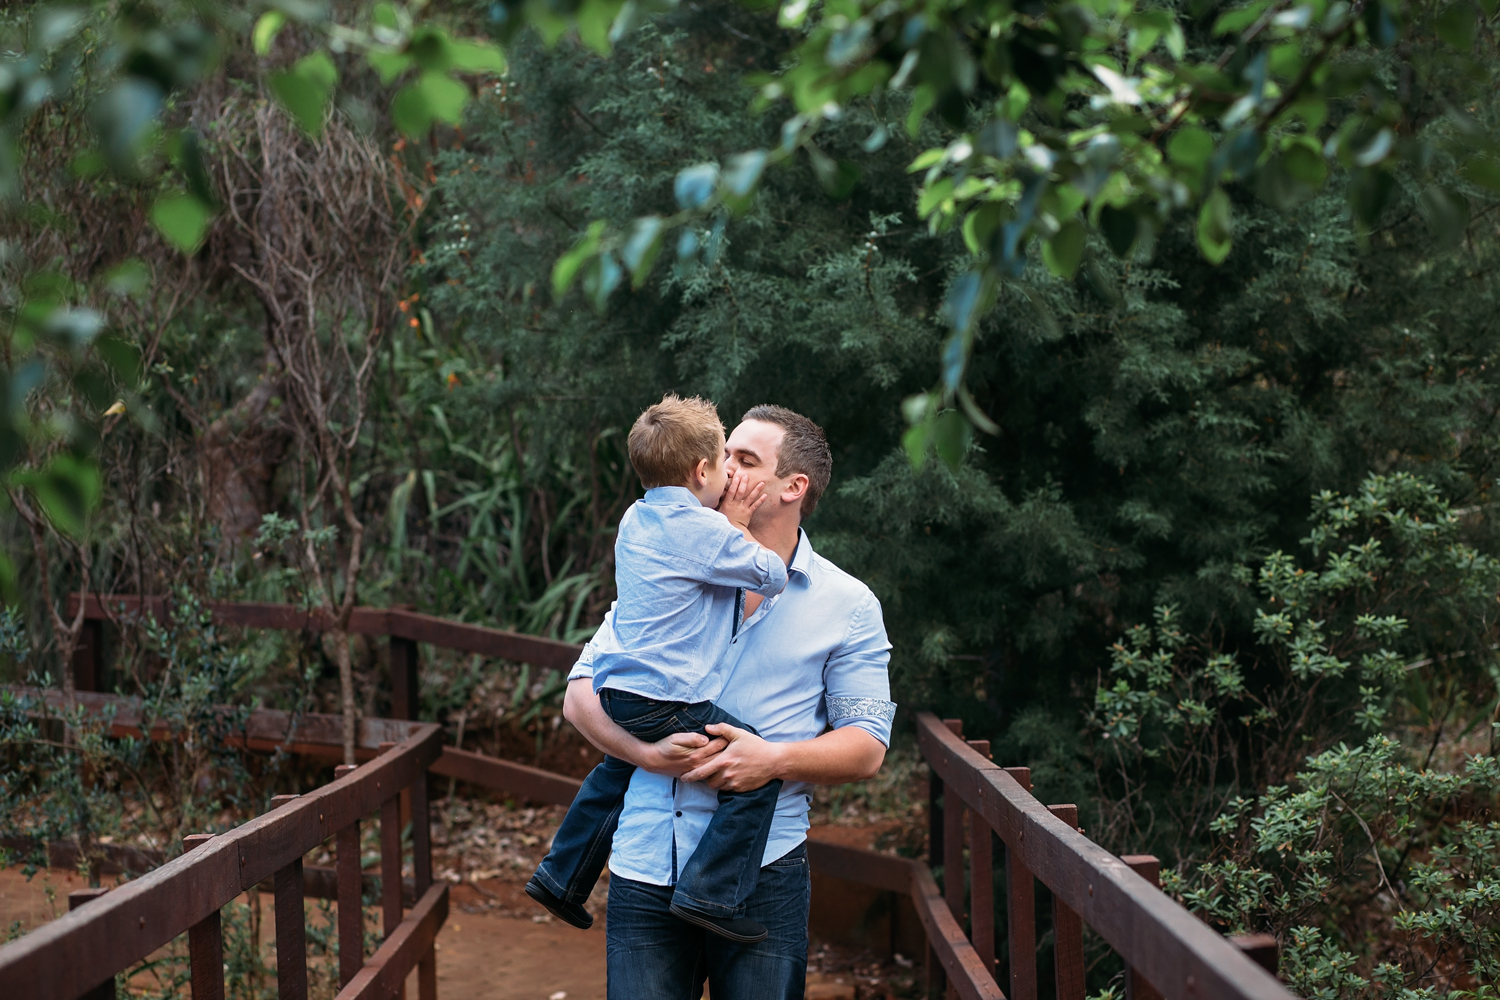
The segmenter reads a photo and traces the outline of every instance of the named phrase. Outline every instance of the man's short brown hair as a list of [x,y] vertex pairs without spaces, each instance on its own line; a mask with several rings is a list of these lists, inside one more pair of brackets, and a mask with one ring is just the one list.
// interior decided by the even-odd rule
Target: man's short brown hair
[[754,420],[774,424],[783,428],[784,436],[777,450],[777,466],[773,474],[780,478],[802,473],[808,477],[808,485],[800,509],[801,518],[805,519],[812,514],[831,479],[832,461],[831,451],[821,428],[808,418],[783,407],[770,404],[761,404],[751,408],[742,416],[744,421]]
[[699,460],[707,459],[711,466],[722,453],[724,430],[714,404],[698,397],[686,400],[668,392],[660,402],[648,408],[637,419],[628,436],[629,457],[645,488],[688,485]]

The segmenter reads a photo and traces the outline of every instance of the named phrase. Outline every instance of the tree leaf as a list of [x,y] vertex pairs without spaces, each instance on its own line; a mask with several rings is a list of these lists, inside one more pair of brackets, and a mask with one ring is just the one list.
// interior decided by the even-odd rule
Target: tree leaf
[[132,344],[120,337],[110,335],[97,338],[94,342],[94,349],[110,368],[115,372],[122,382],[132,386],[139,378],[140,360],[140,351]]
[[400,132],[411,138],[420,138],[428,132],[434,120],[434,115],[422,90],[415,82],[404,86],[398,91],[393,99],[391,108],[393,120]]
[[909,428],[902,434],[902,445],[913,469],[919,471],[925,463],[927,452],[927,446],[931,425],[927,423],[922,423]]
[[404,53],[390,49],[373,48],[366,53],[366,62],[376,70],[382,84],[388,85],[414,64],[412,58]]
[[83,536],[87,516],[97,505],[102,493],[102,485],[98,468],[91,460],[64,452],[54,457],[41,469],[18,471],[13,477],[14,481],[31,492],[51,522],[61,533],[76,538]]
[[490,43],[458,39],[450,42],[450,53],[452,60],[452,68],[460,72],[501,74],[506,71],[507,63],[503,52],[496,46]]
[[252,41],[253,51],[260,56],[264,56],[268,54],[276,36],[286,21],[285,13],[275,9],[264,12],[257,20],[252,33]]
[[1044,262],[1053,274],[1066,279],[1071,279],[1076,273],[1081,262],[1086,241],[1086,232],[1082,224],[1076,219],[1070,219],[1052,238],[1044,244],[1042,249]]
[[678,173],[674,182],[674,195],[678,204],[682,209],[691,211],[702,208],[712,197],[719,178],[719,166],[715,163],[705,163],[686,168]]
[[1435,28],[1440,38],[1449,45],[1460,52],[1469,52],[1473,46],[1477,29],[1478,12],[1474,5],[1464,0],[1451,4],[1435,21]]
[[1107,205],[1100,212],[1100,227],[1109,245],[1118,258],[1125,258],[1134,246],[1139,232],[1139,224],[1134,212]]
[[1174,163],[1193,169],[1201,169],[1213,155],[1214,143],[1212,136],[1204,129],[1194,126],[1184,126],[1175,132],[1167,144],[1167,154]]
[[739,198],[747,197],[755,188],[761,179],[767,160],[767,151],[758,149],[735,155],[730,158],[721,178],[721,182],[728,193]]
[[568,290],[582,265],[596,255],[606,225],[601,219],[590,223],[589,229],[580,241],[559,259],[554,266],[552,274],[554,297],[560,301]]
[[470,98],[470,92],[464,84],[443,73],[429,71],[423,73],[417,85],[421,90],[430,111],[435,118],[455,125],[462,122],[464,108]]
[[596,257],[585,271],[583,283],[583,289],[598,314],[604,314],[607,309],[608,298],[618,286],[623,276],[622,268],[613,253],[606,251]]
[[1232,247],[1232,208],[1229,196],[1219,187],[1205,201],[1199,213],[1197,233],[1200,250],[1210,263],[1218,265],[1226,259]]
[[1470,218],[1470,210],[1467,200],[1461,195],[1449,189],[1434,184],[1427,187],[1418,197],[1418,210],[1426,222],[1434,240],[1440,248],[1449,249],[1459,244],[1464,237]]
[[297,62],[291,70],[271,74],[270,83],[273,94],[303,130],[309,135],[316,136],[320,134],[337,77],[337,70],[328,54],[320,50],[312,53]]
[[1496,193],[1500,193],[1500,165],[1493,160],[1477,156],[1467,161],[1462,169],[1463,176],[1472,183]]
[[621,252],[621,256],[632,275],[632,287],[639,289],[649,274],[661,247],[662,239],[662,219],[653,215],[637,219],[631,234]]
[[200,247],[212,217],[211,209],[195,196],[184,192],[160,196],[150,210],[150,217],[153,224],[168,242],[184,253],[192,254]]
[[950,409],[939,413],[933,423],[931,435],[935,449],[938,455],[950,469],[956,470],[961,466],[964,454],[972,435],[972,426],[958,410]]

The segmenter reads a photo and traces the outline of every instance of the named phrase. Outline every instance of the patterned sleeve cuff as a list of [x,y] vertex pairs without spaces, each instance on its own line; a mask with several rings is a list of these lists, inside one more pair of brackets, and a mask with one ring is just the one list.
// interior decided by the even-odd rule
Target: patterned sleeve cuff
[[896,707],[894,702],[873,698],[857,697],[831,696],[826,699],[829,724],[837,727],[838,722],[854,718],[868,718],[880,720],[888,725],[893,721]]

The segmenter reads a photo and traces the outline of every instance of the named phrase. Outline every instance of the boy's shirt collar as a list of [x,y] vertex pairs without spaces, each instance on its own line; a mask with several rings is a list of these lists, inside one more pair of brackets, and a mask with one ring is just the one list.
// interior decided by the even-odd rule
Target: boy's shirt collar
[[648,489],[641,502],[654,506],[661,506],[688,505],[696,507],[704,506],[690,490],[682,486],[662,486]]

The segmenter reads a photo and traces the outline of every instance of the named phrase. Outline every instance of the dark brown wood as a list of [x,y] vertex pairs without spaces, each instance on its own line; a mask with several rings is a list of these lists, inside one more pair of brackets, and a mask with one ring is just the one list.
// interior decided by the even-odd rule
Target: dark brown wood
[[103,636],[103,621],[85,618],[72,659],[75,690],[93,692],[102,691],[104,677]]
[[912,870],[911,897],[926,930],[930,949],[945,972],[947,982],[958,996],[966,1000],[1005,1000],[1004,994],[983,967],[982,961],[951,912],[928,868],[914,864]]
[[306,951],[306,921],[304,907],[302,859],[299,857],[275,873],[275,930],[278,994],[279,1000],[307,1000],[308,990]]
[[160,867],[111,891],[85,910],[65,915],[0,948],[0,996],[26,996],[32,1000],[71,1000],[164,945],[254,885],[283,868],[414,781],[442,752],[443,731],[437,725],[418,725],[410,739],[353,774],[301,796],[294,804],[255,818]]
[[[582,646],[493,628],[455,622],[407,610],[357,607],[353,610],[347,631],[367,635],[383,635],[561,670],[569,669],[582,651]],[[245,602],[207,602],[215,624],[266,629],[324,631],[328,626],[328,618],[321,610],[306,610],[293,605]],[[164,619],[169,605],[165,598],[90,594],[85,598],[85,615],[87,620],[110,619],[148,614]],[[77,609],[77,594],[70,595],[70,607]]]
[[[993,976],[996,972],[993,885],[993,868],[992,833],[982,816],[969,810],[970,936],[986,970]],[[990,754],[989,741],[967,741],[969,746],[982,756],[988,758]]]
[[[222,930],[220,912],[215,911],[188,929],[190,979],[192,1000],[224,1000],[225,990]],[[190,852],[213,840],[213,835],[193,834],[183,837],[184,853]]]
[[820,875],[825,875],[904,894],[910,892],[912,860],[815,839],[808,839],[807,849],[810,868]]
[[944,782],[945,792],[956,791],[971,809],[981,812],[1023,864],[1131,965],[1139,970],[1170,1000],[1211,997],[1238,1000],[1288,1000],[1290,994],[1271,976],[1198,919],[1129,870],[1123,862],[1053,816],[1005,772],[964,745],[932,713],[920,712],[915,719],[921,751],[929,766]]
[[406,917],[391,932],[354,979],[337,994],[336,1000],[378,1000],[399,994],[409,974],[423,955],[430,953],[438,930],[446,919],[448,908],[448,885],[438,882],[429,888]]
[[412,720],[418,717],[420,705],[419,684],[419,644],[414,640],[393,635],[389,640],[390,679],[392,688],[392,718]]
[[[68,907],[70,912],[100,897],[110,890],[106,887],[91,887],[72,891],[68,895]],[[111,976],[96,986],[80,995],[79,1000],[116,1000],[115,977]]]
[[408,791],[411,805],[412,851],[415,890],[419,897],[432,884],[432,865],[429,797],[426,775],[424,775],[411,785]]
[[434,774],[451,777],[483,787],[505,792],[516,798],[537,803],[570,805],[582,783],[578,780],[521,764],[489,757],[476,753],[448,747],[431,769]]
[[[1005,851],[1007,894],[1007,950],[1012,1000],[1037,1000],[1036,938],[1035,921],[1035,888],[1033,875],[1020,859],[1018,852],[1007,843]],[[1016,767],[1004,769],[1024,792],[1029,793],[1031,789],[1029,768]]]
[[[1161,1000],[1161,995],[1139,971],[1127,965],[1125,981],[1126,1000]],[[1154,855],[1122,855],[1121,860],[1134,872],[1139,875],[1154,887],[1160,887],[1160,862]]]
[[[1054,893],[1053,899],[1054,961],[1057,1000],[1085,1000],[1085,970],[1081,918]],[[1075,831],[1079,824],[1076,804],[1048,805],[1048,810]]]
[[1273,935],[1262,933],[1230,937],[1230,943],[1257,964],[1273,975],[1279,972],[1279,947],[1277,939]]
[[[357,819],[338,830],[336,836],[337,904],[337,927],[339,950],[340,986],[346,986],[359,971],[364,961],[363,922],[363,882],[361,865],[359,823]],[[340,765],[334,769],[337,780],[358,769],[351,765]]]
[[387,936],[393,933],[402,920],[402,902],[400,888],[402,863],[401,828],[399,810],[399,798],[393,795],[382,804],[380,812],[380,824],[383,932]]

